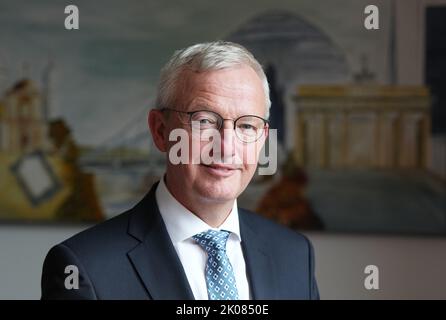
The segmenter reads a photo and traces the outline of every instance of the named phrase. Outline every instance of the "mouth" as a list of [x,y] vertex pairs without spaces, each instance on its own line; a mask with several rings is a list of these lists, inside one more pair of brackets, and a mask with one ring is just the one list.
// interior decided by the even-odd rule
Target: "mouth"
[[237,171],[241,169],[240,168],[236,166],[232,165],[216,164],[205,165],[207,164],[201,164],[202,168],[203,166],[207,172],[215,176],[224,177],[228,177],[232,175]]

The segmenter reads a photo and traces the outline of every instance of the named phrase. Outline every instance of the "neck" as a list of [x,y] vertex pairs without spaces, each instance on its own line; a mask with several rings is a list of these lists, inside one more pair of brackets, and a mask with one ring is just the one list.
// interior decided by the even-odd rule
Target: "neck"
[[166,175],[164,181],[168,190],[178,202],[179,202],[186,208],[210,226],[214,228],[217,228],[222,225],[231,212],[235,201],[218,202],[214,202],[204,199],[197,197],[193,197],[188,194],[184,192],[184,188],[176,188],[174,183],[170,180],[169,175]]

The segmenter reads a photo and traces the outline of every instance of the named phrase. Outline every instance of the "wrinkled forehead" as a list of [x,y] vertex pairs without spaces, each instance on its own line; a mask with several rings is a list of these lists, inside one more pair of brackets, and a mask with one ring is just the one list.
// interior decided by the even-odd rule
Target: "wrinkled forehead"
[[218,112],[228,117],[239,116],[245,114],[252,114],[265,117],[265,95],[262,81],[255,71],[250,66],[237,66],[237,67],[201,72],[195,72],[188,70],[183,71],[177,89],[177,97],[176,102],[181,109],[185,111],[192,111],[200,109],[206,109]]

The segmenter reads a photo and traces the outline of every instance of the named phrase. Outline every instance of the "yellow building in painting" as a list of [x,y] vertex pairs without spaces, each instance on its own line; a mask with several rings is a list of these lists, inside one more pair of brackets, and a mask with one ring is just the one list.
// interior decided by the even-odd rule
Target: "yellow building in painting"
[[78,162],[78,148],[64,119],[56,119],[48,121],[44,108],[45,98],[39,91],[31,80],[24,79],[18,82],[0,98],[0,220],[4,219],[49,220],[96,221],[105,219],[96,192],[94,175],[83,171]]
[[48,147],[47,130],[47,126],[46,121],[43,116],[41,96],[34,84],[31,80],[21,80],[8,91],[0,102],[0,152],[15,153],[21,153],[30,151],[38,148],[40,149]]
[[298,88],[295,100],[297,110],[296,115],[295,139],[296,143],[293,152],[299,164],[305,167],[332,168],[427,168],[429,163],[430,119],[430,98],[428,89],[421,86],[346,85],[306,85]]

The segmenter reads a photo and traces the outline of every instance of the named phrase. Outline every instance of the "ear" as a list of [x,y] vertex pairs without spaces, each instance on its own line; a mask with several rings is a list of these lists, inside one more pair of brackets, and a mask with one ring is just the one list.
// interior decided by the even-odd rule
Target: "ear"
[[148,118],[148,125],[154,142],[159,151],[163,152],[167,152],[167,144],[166,137],[169,135],[166,135],[166,127],[164,115],[163,115],[161,110],[153,109],[149,111]]

